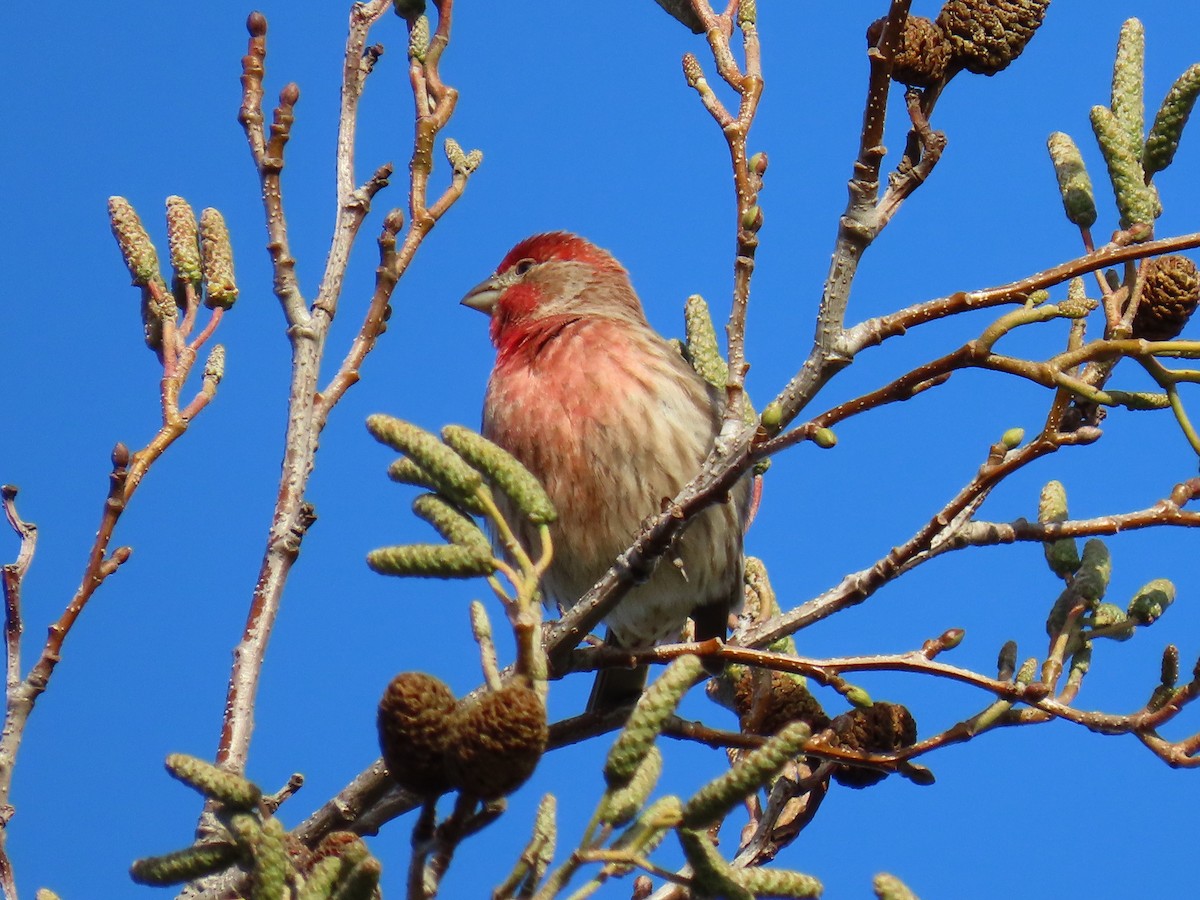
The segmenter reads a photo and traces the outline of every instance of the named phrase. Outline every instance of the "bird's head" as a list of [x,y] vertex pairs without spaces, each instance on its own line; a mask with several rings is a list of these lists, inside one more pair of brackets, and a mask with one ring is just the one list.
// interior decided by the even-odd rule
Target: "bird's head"
[[518,243],[503,259],[492,276],[475,287],[461,300],[462,304],[490,315],[492,340],[498,346],[564,321],[589,317],[601,317],[645,324],[643,311],[625,270],[611,254],[579,236],[565,232],[553,232],[533,236]]

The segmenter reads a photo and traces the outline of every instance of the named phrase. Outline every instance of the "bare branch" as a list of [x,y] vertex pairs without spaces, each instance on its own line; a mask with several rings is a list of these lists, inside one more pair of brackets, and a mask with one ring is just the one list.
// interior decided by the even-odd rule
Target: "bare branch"
[[252,16],[250,51],[244,61],[242,120],[262,183],[271,257],[275,266],[276,291],[285,307],[293,351],[293,371],[281,485],[259,575],[230,679],[217,763],[234,771],[243,772],[250,742],[258,684],[268,642],[279,611],[283,588],[313,516],[305,497],[319,439],[330,412],[358,377],[359,368],[385,327],[391,294],[429,230],[465,185],[466,174],[456,172],[442,207],[432,212],[424,207],[433,138],[452,114],[457,93],[442,83],[436,64],[449,40],[452,0],[440,0],[438,30],[422,59],[410,53],[410,73],[416,106],[410,201],[414,215],[401,249],[395,246],[402,221],[396,213],[386,218],[380,239],[381,264],[360,331],[325,391],[318,390],[318,379],[327,330],[335,314],[350,249],[375,194],[385,186],[392,171],[389,165],[380,166],[362,188],[354,189],[354,146],[359,98],[380,51],[366,47],[370,28],[392,7],[386,0],[353,5],[346,47],[336,169],[338,209],[333,242],[320,289],[311,314],[303,305],[287,243],[281,191],[282,151],[290,126],[291,107],[299,93],[292,85],[284,89],[271,140],[264,144],[261,128],[261,101],[266,21]]

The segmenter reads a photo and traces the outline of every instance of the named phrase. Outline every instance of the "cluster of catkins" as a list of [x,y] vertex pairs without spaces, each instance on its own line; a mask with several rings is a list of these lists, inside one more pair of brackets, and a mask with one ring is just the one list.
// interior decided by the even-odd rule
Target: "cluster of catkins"
[[[184,754],[173,754],[166,759],[166,769],[171,776],[201,793],[207,799],[213,822],[212,832],[191,846],[165,854],[137,859],[129,872],[136,883],[153,886],[184,884],[234,869],[238,895],[259,900],[289,897],[299,900],[378,900],[382,867],[359,836],[342,830],[329,833],[312,849],[287,832],[274,812],[279,800],[265,797],[259,787],[236,773],[227,772],[210,763]],[[39,900],[54,896],[50,892],[39,891]]]

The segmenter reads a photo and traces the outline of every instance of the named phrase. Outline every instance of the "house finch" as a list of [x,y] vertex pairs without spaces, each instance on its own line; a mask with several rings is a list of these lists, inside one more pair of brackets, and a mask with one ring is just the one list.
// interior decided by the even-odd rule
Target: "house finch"
[[[470,291],[461,303],[491,315],[490,333],[497,352],[484,403],[482,432],[517,458],[541,480],[560,516],[551,528],[555,557],[542,582],[547,599],[568,610],[615,562],[648,516],[658,512],[664,499],[674,497],[698,471],[719,430],[722,399],[648,323],[625,270],[608,252],[573,234],[558,232],[533,236],[519,243],[503,258],[494,275]],[[698,640],[725,635],[729,613],[740,607],[742,592],[742,533],[749,491],[744,479],[728,497],[697,515],[647,582],[635,586],[607,617],[609,643],[634,649],[676,636],[691,615]],[[598,676],[587,708],[598,711],[626,704],[638,697],[647,677],[643,670],[603,670]]]

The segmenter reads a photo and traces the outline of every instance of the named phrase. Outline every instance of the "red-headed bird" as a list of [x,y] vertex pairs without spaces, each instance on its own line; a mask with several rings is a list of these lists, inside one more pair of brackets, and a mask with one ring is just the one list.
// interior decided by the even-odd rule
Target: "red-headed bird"
[[[490,334],[497,352],[484,403],[482,433],[520,460],[541,480],[560,516],[550,528],[555,555],[542,583],[546,598],[569,610],[615,562],[644,522],[698,473],[720,427],[722,398],[648,323],[625,269],[608,252],[573,234],[557,232],[527,237],[506,255],[493,275],[468,293],[461,303],[491,316]],[[625,648],[643,648],[678,636],[687,616],[694,620],[697,640],[725,635],[729,613],[741,608],[743,585],[742,534],[749,497],[748,479],[742,479],[727,498],[698,514],[647,581],[634,587],[606,618],[609,642]],[[601,670],[588,703],[589,710],[607,710],[636,700],[647,678],[644,668]],[[520,538],[536,547],[531,527]]]

